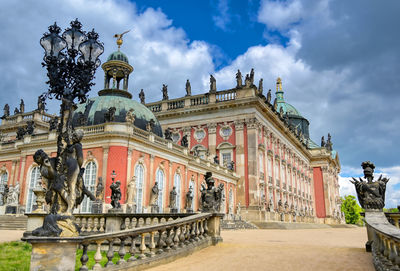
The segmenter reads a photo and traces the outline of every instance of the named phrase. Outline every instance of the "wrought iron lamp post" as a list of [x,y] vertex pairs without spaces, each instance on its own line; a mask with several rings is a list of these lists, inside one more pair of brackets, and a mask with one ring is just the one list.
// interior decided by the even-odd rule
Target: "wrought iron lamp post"
[[46,200],[50,207],[50,213],[45,219],[43,226],[34,231],[33,234],[45,236],[52,235],[75,236],[77,231],[73,221],[72,213],[73,209],[79,206],[85,195],[92,199],[96,199],[85,187],[83,181],[84,168],[82,168],[83,154],[81,141],[83,137],[83,132],[79,130],[75,131],[72,122],[72,116],[76,107],[75,100],[81,103],[86,101],[87,95],[94,83],[92,82],[96,69],[100,64],[99,56],[104,52],[103,46],[98,40],[98,34],[93,30],[87,33],[83,31],[81,23],[76,19],[70,23],[70,27],[60,34],[61,30],[55,23],[48,28],[49,32],[44,34],[39,42],[45,51],[44,60],[42,64],[47,70],[49,90],[40,96],[44,104],[47,98],[61,100],[60,115],[60,121],[57,128],[57,154],[56,158],[51,158],[42,150],[38,150],[34,156],[35,163],[39,164],[42,177],[47,180],[47,189]]

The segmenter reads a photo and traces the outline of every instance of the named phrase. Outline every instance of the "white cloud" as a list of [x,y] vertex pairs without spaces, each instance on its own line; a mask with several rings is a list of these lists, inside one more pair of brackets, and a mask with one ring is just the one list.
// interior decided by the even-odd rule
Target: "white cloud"
[[271,29],[285,30],[295,23],[299,22],[301,20],[303,13],[303,7],[301,1],[297,0],[283,1],[277,1],[263,0],[261,4],[258,15],[258,21],[263,23],[267,25]]
[[225,31],[229,30],[226,28],[231,21],[231,18],[229,12],[229,7],[228,0],[219,0],[218,2],[217,11],[218,9],[218,14],[213,16],[212,18],[216,26],[221,29]]

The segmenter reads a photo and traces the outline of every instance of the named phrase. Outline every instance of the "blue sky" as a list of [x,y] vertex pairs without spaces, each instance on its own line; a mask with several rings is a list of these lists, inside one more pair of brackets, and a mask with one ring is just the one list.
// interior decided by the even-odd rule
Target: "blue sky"
[[[215,75],[218,90],[232,88],[235,84],[235,73],[238,68],[246,74],[254,67],[256,81],[263,77],[265,89],[274,89],[277,76],[282,78],[286,101],[295,106],[310,122],[310,136],[318,144],[322,135],[332,134],[334,148],[338,151],[342,167],[341,180],[341,194],[354,194],[354,190],[347,177],[361,174],[361,161],[370,160],[376,164],[377,170],[391,177],[388,189],[387,203],[390,207],[399,204],[400,160],[398,155],[400,138],[400,75],[400,38],[398,34],[400,1],[395,0],[375,1],[356,0],[352,1],[328,0],[290,0],[282,1],[264,0],[166,1],[144,0],[140,1],[114,0],[35,0],[16,1],[0,0],[0,107],[9,102],[12,109],[24,98],[27,110],[36,107],[36,97],[46,90],[46,74],[40,64],[43,53],[38,41],[49,25],[56,21],[64,29],[72,19],[79,18],[87,30],[95,28],[105,46],[102,62],[116,47],[113,34],[132,29],[124,38],[122,49],[135,69],[130,79],[129,89],[136,100],[142,87],[149,102],[161,99],[161,84],[167,84],[170,98],[183,97],[186,78],[191,80],[193,94],[204,93],[208,88],[209,73]],[[97,95],[97,91],[102,88],[103,71],[99,70],[91,96]],[[49,106],[49,112],[57,112],[57,104],[53,101]]]

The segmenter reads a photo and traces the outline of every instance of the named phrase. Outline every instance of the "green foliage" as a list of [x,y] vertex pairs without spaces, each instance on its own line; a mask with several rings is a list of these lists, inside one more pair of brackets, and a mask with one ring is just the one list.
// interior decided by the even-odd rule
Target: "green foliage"
[[344,197],[344,200],[342,197],[342,202],[341,211],[344,212],[345,216],[345,220],[347,224],[361,224],[363,223],[359,212],[363,212],[363,210],[358,204],[354,196],[350,195],[348,195]]
[[13,241],[13,242],[0,243],[0,271],[28,271],[30,266],[30,259],[32,247],[29,243]]

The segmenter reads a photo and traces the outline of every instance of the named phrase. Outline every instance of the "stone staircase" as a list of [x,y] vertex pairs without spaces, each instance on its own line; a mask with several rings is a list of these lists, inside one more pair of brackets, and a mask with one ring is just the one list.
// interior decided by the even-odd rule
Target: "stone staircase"
[[0,230],[26,230],[27,222],[27,217],[25,216],[5,215],[1,215],[0,218]]
[[221,229],[225,230],[229,230],[246,229],[257,229],[258,227],[252,223],[244,220],[222,220],[221,227]]

